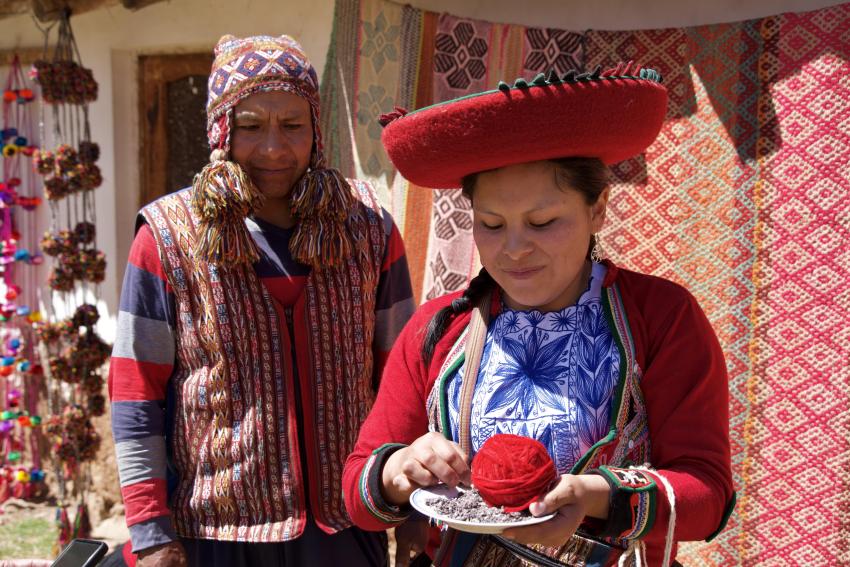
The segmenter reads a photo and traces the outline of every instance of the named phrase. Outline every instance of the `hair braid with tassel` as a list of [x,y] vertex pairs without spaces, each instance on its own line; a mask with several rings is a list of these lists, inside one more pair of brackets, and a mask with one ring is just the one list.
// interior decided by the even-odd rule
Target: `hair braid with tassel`
[[471,310],[474,305],[488,292],[495,287],[495,282],[486,269],[482,268],[476,277],[471,280],[469,285],[462,295],[454,299],[451,304],[439,310],[432,318],[427,328],[425,339],[422,346],[421,354],[427,365],[431,363],[435,346],[444,335],[449,322],[454,317]]

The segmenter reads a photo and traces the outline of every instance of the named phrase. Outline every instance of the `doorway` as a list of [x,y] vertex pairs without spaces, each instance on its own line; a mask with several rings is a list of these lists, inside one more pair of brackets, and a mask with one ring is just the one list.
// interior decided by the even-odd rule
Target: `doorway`
[[207,80],[213,59],[212,52],[177,54],[145,55],[139,56],[139,106],[141,179],[139,205],[144,205],[162,196],[190,185],[194,176],[208,161],[209,151],[206,134],[206,110]]

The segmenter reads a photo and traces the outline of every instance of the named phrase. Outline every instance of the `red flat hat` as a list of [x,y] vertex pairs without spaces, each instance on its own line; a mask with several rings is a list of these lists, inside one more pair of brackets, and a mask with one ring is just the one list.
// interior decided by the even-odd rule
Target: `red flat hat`
[[470,174],[526,162],[565,157],[595,157],[609,165],[642,153],[658,135],[666,113],[667,92],[657,71],[633,67],[629,64],[602,72],[577,74],[574,70],[562,76],[539,74],[531,83],[520,79],[511,86],[501,82],[498,89],[459,98],[408,113],[401,110],[382,117],[383,130],[382,141],[391,160],[404,178],[417,185],[434,188],[460,188],[462,178]]

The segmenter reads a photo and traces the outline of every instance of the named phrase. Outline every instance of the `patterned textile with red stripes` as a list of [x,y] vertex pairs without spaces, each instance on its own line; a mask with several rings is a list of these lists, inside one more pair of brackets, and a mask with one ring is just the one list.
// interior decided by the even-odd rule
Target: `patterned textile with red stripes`
[[[288,247],[291,231],[252,218],[246,221],[262,257],[248,274],[237,278],[209,267],[202,286],[178,251],[186,249],[185,236],[164,221],[164,212],[190,219],[183,192],[165,198],[145,211],[148,223],[141,226],[133,244],[125,274],[109,380],[113,427],[122,490],[134,552],[184,536],[247,541],[285,541],[300,535],[308,507],[320,527],[330,533],[351,525],[341,503],[339,480],[343,461],[369,408],[389,349],[414,308],[404,246],[392,218],[378,207],[363,185],[353,181],[365,202],[360,214],[361,239],[360,270],[348,268],[349,278],[325,269],[320,275],[292,259]],[[295,406],[299,402],[304,409],[303,436],[309,461],[304,470],[299,461]],[[328,344],[359,345],[342,351],[343,360],[327,360]],[[291,311],[296,331],[291,343],[284,313]],[[308,470],[311,495],[302,494],[301,471]],[[294,400],[293,376],[301,376],[301,400]]]

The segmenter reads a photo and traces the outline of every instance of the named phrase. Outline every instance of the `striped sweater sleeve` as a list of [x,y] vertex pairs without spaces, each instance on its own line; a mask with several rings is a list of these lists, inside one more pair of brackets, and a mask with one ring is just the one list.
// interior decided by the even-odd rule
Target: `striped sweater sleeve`
[[113,349],[109,374],[109,393],[111,402],[112,424],[122,495],[134,553],[176,539],[167,502],[166,476],[167,460],[165,433],[165,410],[166,388],[174,367],[175,351],[175,310],[174,297],[167,283],[151,229],[148,225],[142,225],[132,245],[122,287],[115,343]]
[[375,363],[373,385],[376,390],[390,351],[401,331],[415,310],[415,305],[404,245],[401,235],[390,214],[384,209],[383,214],[387,241],[377,290],[375,335],[373,346]]

